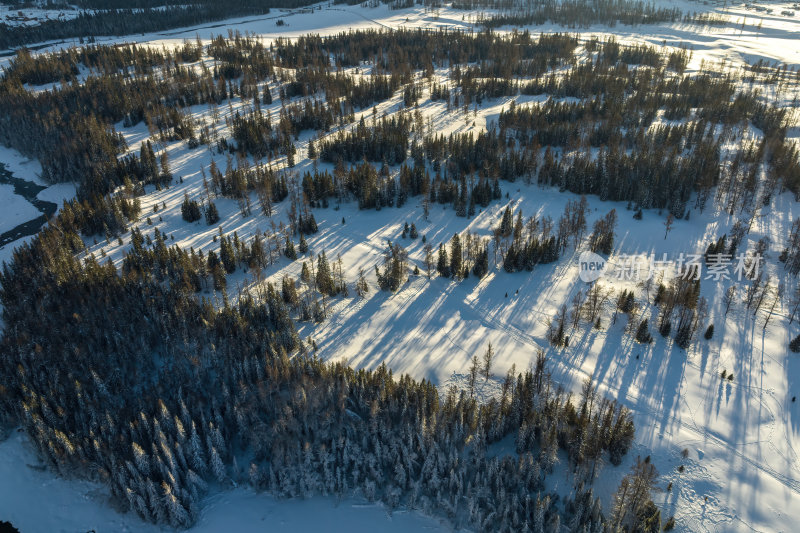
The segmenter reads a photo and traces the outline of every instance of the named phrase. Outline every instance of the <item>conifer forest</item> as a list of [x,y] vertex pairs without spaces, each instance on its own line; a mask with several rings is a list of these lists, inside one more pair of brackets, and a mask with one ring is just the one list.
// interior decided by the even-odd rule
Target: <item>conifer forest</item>
[[792,3],[731,4],[688,0],[369,0],[365,2],[108,0],[1,1],[0,8],[0,287],[0,532],[69,530],[190,531],[332,530],[631,533],[792,530],[800,517],[800,238],[800,48]]

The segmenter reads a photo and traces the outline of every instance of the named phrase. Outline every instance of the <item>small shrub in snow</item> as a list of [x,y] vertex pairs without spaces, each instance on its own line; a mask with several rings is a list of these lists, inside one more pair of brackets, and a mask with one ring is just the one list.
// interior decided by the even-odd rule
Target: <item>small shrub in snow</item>
[[790,350],[795,353],[800,353],[800,335],[798,335],[790,342],[789,347]]

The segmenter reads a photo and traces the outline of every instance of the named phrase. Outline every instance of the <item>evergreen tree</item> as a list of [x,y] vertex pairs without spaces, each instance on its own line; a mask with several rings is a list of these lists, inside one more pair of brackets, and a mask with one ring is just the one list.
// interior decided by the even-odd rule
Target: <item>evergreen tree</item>
[[220,217],[216,207],[213,202],[209,202],[208,206],[205,211],[205,219],[207,224],[210,225],[216,224],[220,219]]
[[299,302],[299,298],[295,284],[295,283],[287,274],[282,278],[281,291],[283,301],[293,307],[297,307]]
[[199,204],[195,200],[190,200],[188,193],[184,193],[184,200],[181,206],[181,212],[183,220],[191,223],[201,219],[202,216]]
[[487,274],[489,269],[488,256],[488,247],[484,245],[480,250],[477,258],[475,263],[473,267],[473,273],[476,277],[481,278]]
[[287,234],[285,238],[284,255],[288,258],[293,261],[297,259],[297,255],[295,251],[294,244]]
[[385,258],[384,269],[381,273],[376,265],[376,273],[381,289],[396,292],[402,285],[406,278],[407,262],[407,254],[405,250],[397,244],[393,244],[389,241],[387,252]]
[[445,249],[443,244],[440,244],[439,248],[437,264],[437,271],[441,277],[450,277],[450,268],[447,253]]
[[638,342],[648,344],[652,342],[652,337],[649,331],[648,320],[644,319],[640,324],[638,328],[636,333],[635,338]]
[[221,245],[220,250],[220,259],[225,270],[229,274],[233,273],[236,269],[236,252],[228,237],[221,235],[220,240]]
[[504,211],[502,219],[499,228],[499,233],[504,237],[508,237],[511,235],[513,228],[513,214],[508,206]]
[[455,233],[451,241],[450,268],[451,275],[455,278],[460,278],[463,274],[463,255],[460,237]]
[[326,257],[324,249],[317,259],[316,284],[318,290],[324,295],[331,296],[336,294],[335,287],[329,263]]

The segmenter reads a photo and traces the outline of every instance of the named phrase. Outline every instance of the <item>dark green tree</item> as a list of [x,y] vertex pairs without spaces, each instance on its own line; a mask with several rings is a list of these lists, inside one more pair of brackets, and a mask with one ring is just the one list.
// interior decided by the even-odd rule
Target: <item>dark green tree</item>
[[297,256],[294,245],[288,234],[285,239],[284,255],[291,260],[296,260]]
[[318,255],[316,277],[316,282],[317,288],[322,294],[330,296],[334,295],[336,291],[330,266],[324,250]]
[[208,225],[212,225],[216,223],[220,220],[220,217],[216,207],[213,202],[209,202],[208,206],[205,211],[205,219]]
[[460,238],[458,234],[455,234],[451,240],[450,269],[451,275],[455,278],[460,278],[463,274],[462,270],[463,268],[463,252]]
[[447,252],[445,249],[443,244],[440,244],[439,248],[437,264],[437,271],[441,277],[449,277],[451,272],[449,264]]
[[479,252],[473,267],[473,273],[476,277],[480,278],[484,276],[488,273],[489,268],[488,257],[488,246],[483,246]]
[[191,223],[196,221],[203,217],[201,211],[199,204],[195,201],[190,199],[187,192],[185,193],[183,202],[181,206],[181,212],[183,220]]

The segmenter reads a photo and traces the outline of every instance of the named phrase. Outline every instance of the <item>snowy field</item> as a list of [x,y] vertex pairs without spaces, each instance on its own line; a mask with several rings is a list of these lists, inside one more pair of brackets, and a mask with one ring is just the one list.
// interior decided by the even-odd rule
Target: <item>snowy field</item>
[[[351,286],[362,268],[373,288],[364,300],[354,296],[332,299],[329,317],[321,324],[297,322],[302,338],[313,337],[321,357],[371,369],[385,362],[393,371],[431,380],[441,386],[464,384],[471,356],[480,355],[491,341],[497,355],[494,373],[500,377],[513,365],[527,369],[539,348],[546,349],[554,379],[572,391],[591,376],[602,392],[633,409],[637,443],[605,487],[597,487],[606,503],[637,454],[650,455],[662,476],[655,497],[664,518],[675,515],[678,530],[689,532],[745,531],[795,532],[800,514],[800,401],[800,357],[787,352],[788,341],[800,332],[798,321],[790,324],[788,299],[779,303],[765,328],[765,313],[754,315],[741,304],[745,284],[737,288],[737,300],[726,315],[721,296],[738,281],[703,280],[702,294],[710,304],[708,323],[715,324],[714,338],[705,341],[701,333],[687,352],[655,333],[654,344],[639,345],[626,333],[624,316],[613,323],[613,303],[605,307],[598,330],[583,322],[571,334],[569,348],[553,349],[546,340],[548,320],[585,285],[579,278],[578,253],[569,252],[556,264],[539,266],[531,273],[506,273],[496,266],[479,282],[473,277],[459,283],[425,275],[422,239],[401,239],[403,224],[412,223],[434,248],[465,230],[488,238],[507,205],[528,215],[549,215],[557,219],[574,195],[523,184],[501,182],[503,197],[471,220],[456,217],[452,209],[434,205],[427,220],[416,197],[403,207],[359,212],[354,202],[313,211],[321,231],[307,239],[312,252],[341,257]],[[570,28],[548,25],[531,31],[577,31],[584,37],[614,34],[621,41],[687,47],[693,51],[690,71],[709,61],[738,67],[761,60],[800,67],[799,19],[780,14],[792,3],[769,4],[772,14],[738,5],[725,7],[687,2],[663,2],[689,11],[714,11],[731,21],[723,26],[671,25]],[[9,518],[23,531],[157,531],[130,515],[119,516],[106,503],[102,488],[82,482],[66,482],[25,465],[37,463],[17,433],[0,445],[0,519]],[[396,513],[390,519],[381,508],[322,499],[282,502],[239,489],[211,496],[196,531],[216,531],[230,527],[230,516],[237,516],[237,530],[305,531],[314,528],[341,531],[413,531],[446,529],[438,523],[414,514]],[[199,35],[202,40],[234,28],[270,39],[311,33],[334,34],[351,28],[448,27],[469,29],[476,14],[446,8],[433,12],[339,6],[250,17],[158,34],[98,41],[146,42],[158,47],[175,45]],[[286,221],[287,200],[279,204],[271,219],[258,215],[242,218],[235,200],[215,198],[222,219],[217,226],[184,223],[179,210],[186,191],[194,198],[202,196],[202,172],[213,159],[224,169],[225,157],[203,147],[191,151],[183,142],[165,145],[173,174],[184,182],[162,191],[148,189],[139,226],[147,236],[156,228],[172,237],[169,242],[206,251],[219,247],[212,239],[219,229],[246,239]],[[701,254],[710,241],[730,230],[736,218],[712,208],[692,212],[690,220],[679,220],[665,237],[664,214],[648,210],[638,222],[624,203],[604,202],[589,196],[589,227],[613,208],[619,214],[612,268],[627,254]],[[752,248],[762,236],[770,239],[764,267],[775,283],[784,279],[788,295],[796,285],[777,261],[800,207],[787,192],[760,209],[741,249]],[[508,108],[512,98],[486,101],[469,122],[424,98],[420,110],[442,133],[482,130]],[[381,263],[387,240],[400,243],[421,271],[393,295],[377,290],[373,266]],[[302,262],[282,259],[258,280],[239,271],[228,282],[230,298],[260,282],[279,282],[285,273],[298,278]],[[122,246],[106,241],[88,243],[92,253],[120,263],[130,239]],[[133,151],[150,135],[143,124],[126,129],[117,124]],[[623,288],[645,292],[643,285],[606,275],[600,282],[617,295]],[[402,96],[377,105],[380,114],[397,112]],[[238,107],[225,105],[214,127],[224,130],[225,118]],[[35,516],[20,510],[30,501],[40,502]],[[296,144],[299,154],[306,155],[307,131]],[[303,158],[293,171],[301,174],[313,166]],[[209,119],[209,109],[197,106],[194,117]],[[793,94],[772,95],[793,107]],[[723,369],[736,375],[734,380],[720,379]],[[3,151],[0,161],[16,161],[15,156]],[[655,318],[652,305],[641,316]],[[153,205],[168,206],[153,215]],[[10,165],[15,175],[25,167]],[[269,109],[277,116],[279,101]]]
[[[800,67],[800,48],[797,37],[800,26],[800,9],[794,10],[795,2],[730,3],[721,1],[662,0],[657,7],[677,8],[688,14],[710,14],[726,22],[722,25],[707,25],[678,23],[628,26],[619,23],[612,28],[600,24],[587,27],[569,27],[551,23],[526,29],[536,32],[566,32],[584,35],[615,35],[620,42],[644,42],[655,45],[685,46],[694,52],[695,67],[702,61],[721,62],[735,66],[762,60]],[[233,29],[262,36],[266,39],[298,36],[310,33],[328,35],[359,28],[447,28],[470,31],[480,29],[476,22],[479,17],[487,15],[486,11],[456,10],[446,6],[429,12],[420,8],[393,10],[384,5],[374,8],[355,6],[318,4],[309,8],[290,10],[275,9],[266,15],[244,17],[155,33],[118,37],[97,37],[97,43],[148,43],[157,47],[181,44],[183,40],[198,37],[205,40]],[[43,51],[78,45],[78,38],[39,49]],[[8,63],[12,57],[0,57],[0,67]],[[511,26],[498,31],[512,31]],[[277,20],[283,20],[283,25],[277,26]]]
[[[73,6],[63,9],[50,9],[43,7],[27,7],[23,8],[1,4],[0,7],[0,22],[13,27],[18,26],[37,26],[45,22],[56,20],[61,21],[70,20],[78,17],[81,12],[77,7]],[[44,5],[43,1],[40,5]]]
[[40,215],[39,211],[32,205],[23,198],[15,194],[13,185],[0,184],[0,204],[2,207],[3,214],[0,218],[0,234],[12,229],[20,223],[36,218]]

